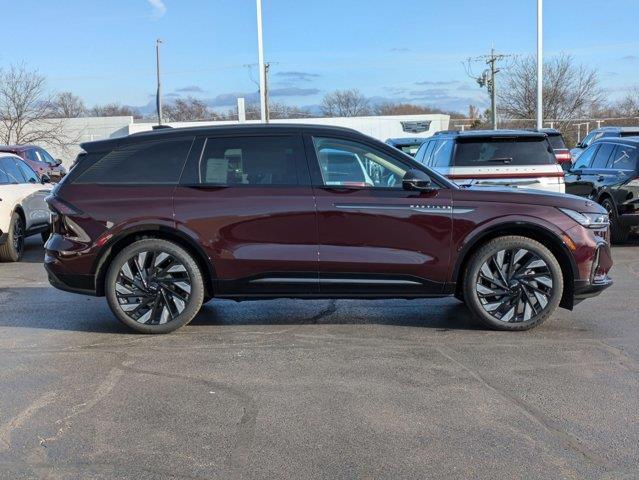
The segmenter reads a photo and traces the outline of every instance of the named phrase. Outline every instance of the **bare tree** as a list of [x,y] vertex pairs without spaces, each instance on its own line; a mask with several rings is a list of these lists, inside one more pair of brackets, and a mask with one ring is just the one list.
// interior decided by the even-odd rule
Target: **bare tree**
[[39,143],[54,147],[60,147],[65,148],[75,142],[65,133],[63,121],[53,118],[52,99],[46,92],[46,79],[36,71],[30,70],[23,64],[18,64],[0,72],[0,142],[7,144]]
[[[543,84],[544,104],[544,117],[566,122],[589,113],[601,100],[602,95],[596,70],[582,64],[576,64],[571,56],[562,54],[549,60],[544,63],[544,80]],[[533,119],[536,115],[536,59],[532,55],[517,60],[509,70],[501,88],[498,92],[499,102],[498,106],[502,113],[511,118],[520,119]]]
[[54,96],[51,107],[53,116],[60,118],[74,118],[81,117],[86,113],[86,108],[81,98],[70,92],[61,92]]
[[272,119],[286,119],[303,118],[307,118],[311,117],[311,112],[307,109],[300,108],[298,107],[276,102],[271,102],[269,106],[269,117]]
[[370,115],[372,113],[369,100],[356,89],[349,90],[338,90],[328,94],[323,99],[321,108],[324,115],[330,117],[346,117]]
[[401,103],[386,102],[375,106],[374,111],[376,115],[407,115],[430,114],[445,114],[454,115],[457,117],[464,116],[461,113],[448,111],[435,107],[423,105],[418,105],[407,103]]
[[168,121],[181,122],[204,120],[213,120],[219,117],[214,112],[210,111],[206,104],[202,101],[189,96],[187,99],[177,99],[174,104],[165,106],[164,112]]
[[117,103],[110,103],[103,105],[95,105],[90,111],[91,116],[102,117],[125,116],[132,116],[136,118],[140,118],[139,112],[135,111],[135,110],[128,106],[123,106]]

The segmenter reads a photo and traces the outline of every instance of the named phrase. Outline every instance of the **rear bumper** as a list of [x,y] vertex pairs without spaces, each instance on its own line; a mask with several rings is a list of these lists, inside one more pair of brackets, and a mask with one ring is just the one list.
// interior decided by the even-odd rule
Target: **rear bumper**
[[95,275],[84,275],[67,272],[59,260],[50,254],[45,254],[44,266],[47,273],[50,284],[54,287],[61,290],[74,293],[93,296],[97,296],[95,285]]

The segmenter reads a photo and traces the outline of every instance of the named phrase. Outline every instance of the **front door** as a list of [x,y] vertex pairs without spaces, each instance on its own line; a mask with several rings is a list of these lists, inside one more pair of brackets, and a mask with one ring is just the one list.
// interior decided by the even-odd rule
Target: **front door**
[[565,188],[567,193],[584,197],[588,197],[592,194],[595,180],[595,175],[590,169],[595,156],[599,148],[599,144],[594,144],[586,149],[579,157],[576,161],[574,165],[569,171],[565,173]]
[[298,132],[288,134],[272,135],[219,136],[200,140],[206,144],[191,154],[182,180],[174,195],[175,212],[178,228],[197,238],[211,260],[214,268],[217,296],[265,296],[281,294],[316,294],[318,290],[318,266],[316,213],[302,138]]
[[402,179],[407,170],[416,167],[385,150],[359,140],[306,136],[306,144],[313,180],[318,216],[320,290],[322,294],[353,296],[403,296],[437,294],[442,292],[448,269],[451,234],[452,202],[450,190],[443,188],[427,193],[402,190]]

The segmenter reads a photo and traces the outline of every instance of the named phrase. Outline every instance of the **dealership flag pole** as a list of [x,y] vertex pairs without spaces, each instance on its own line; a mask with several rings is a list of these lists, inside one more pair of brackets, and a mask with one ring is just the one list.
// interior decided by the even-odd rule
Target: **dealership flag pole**
[[262,0],[256,0],[257,14],[257,25],[258,47],[258,55],[260,90],[260,101],[261,123],[267,123],[266,106],[266,74],[264,61],[263,42],[262,19]]
[[537,0],[537,128],[539,129],[543,128],[543,0]]

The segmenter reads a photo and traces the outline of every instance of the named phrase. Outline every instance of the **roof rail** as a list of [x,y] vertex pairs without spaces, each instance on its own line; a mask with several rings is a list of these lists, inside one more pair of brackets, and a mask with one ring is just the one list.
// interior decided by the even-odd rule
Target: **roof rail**
[[434,135],[443,134],[449,134],[460,133],[460,130],[442,130],[434,133]]
[[153,125],[152,128],[153,130],[168,129],[173,128],[172,126],[164,124],[160,124],[156,125]]

